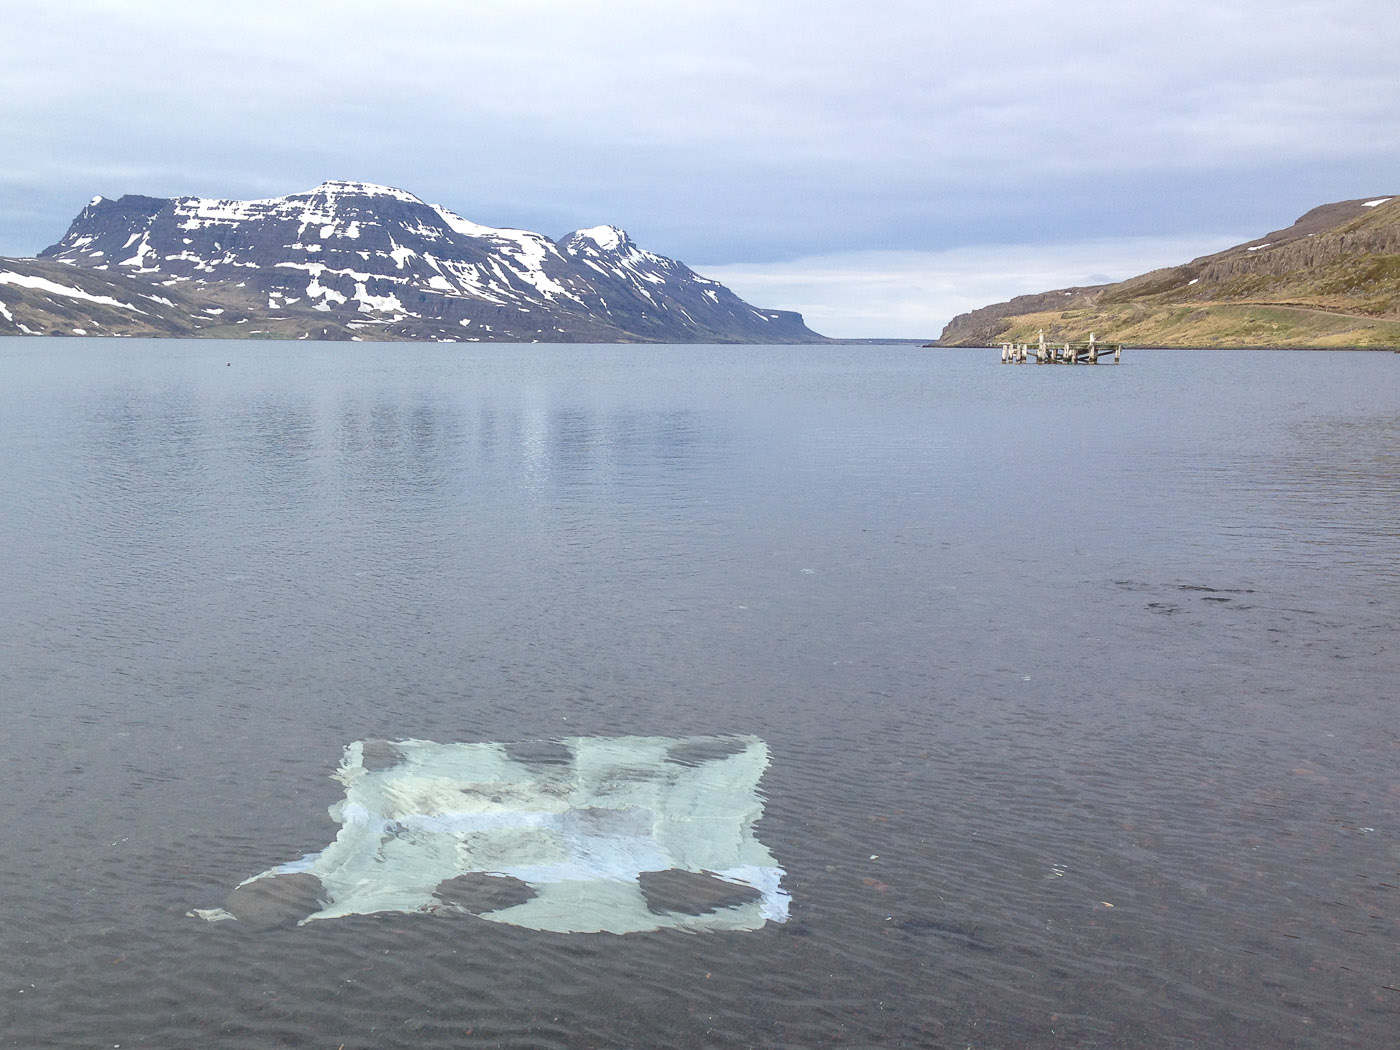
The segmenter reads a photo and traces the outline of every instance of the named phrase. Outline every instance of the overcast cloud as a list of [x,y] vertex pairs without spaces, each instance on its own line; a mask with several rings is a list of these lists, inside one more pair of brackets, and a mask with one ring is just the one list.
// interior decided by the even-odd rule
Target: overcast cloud
[[1400,5],[1391,0],[1220,0],[1216,1],[1003,0],[990,2],[778,0],[453,0],[178,3],[135,0],[69,0],[55,5],[0,1],[0,254],[31,254],[57,239],[91,195],[134,193],[252,198],[298,192],[328,178],[362,179],[402,187],[480,222],[561,233],[607,221],[627,228],[644,247],[685,260],[763,306],[802,309],[815,329],[834,335],[933,336],[953,312],[1016,294],[1183,260],[1284,225],[1317,203],[1400,191]]

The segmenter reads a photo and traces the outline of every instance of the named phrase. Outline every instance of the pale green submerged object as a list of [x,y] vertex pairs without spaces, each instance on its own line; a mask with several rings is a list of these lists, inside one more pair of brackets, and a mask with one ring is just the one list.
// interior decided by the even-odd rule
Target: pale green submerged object
[[788,917],[789,895],[780,887],[784,872],[753,831],[764,807],[757,787],[769,760],[768,748],[757,736],[581,738],[531,743],[438,743],[424,740],[358,741],[348,745],[335,778],[345,785],[346,797],[329,809],[341,828],[334,842],[317,854],[264,871],[237,886],[222,908],[196,910],[206,920],[237,919],[258,926],[287,925],[354,914],[401,912],[470,916],[544,931],[630,933],[671,927],[692,930],[753,930]]

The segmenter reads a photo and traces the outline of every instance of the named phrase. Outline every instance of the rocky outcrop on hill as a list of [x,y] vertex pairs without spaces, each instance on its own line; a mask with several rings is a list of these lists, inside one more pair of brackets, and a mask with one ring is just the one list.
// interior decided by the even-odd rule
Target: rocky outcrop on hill
[[[15,260],[9,272],[56,265],[87,274],[85,287],[108,277],[119,290],[135,280],[144,292],[174,302],[174,291],[190,307],[177,334],[492,341],[820,342],[795,313],[757,308],[677,261],[646,251],[615,226],[600,226],[574,232],[557,241],[529,231],[482,226],[402,190],[358,182],[328,181],[307,192],[255,202],[128,195],[115,200],[97,197],[76,217],[65,236],[33,260]],[[19,318],[0,280],[0,330],[44,332],[85,328],[64,310],[56,328],[38,313]]]

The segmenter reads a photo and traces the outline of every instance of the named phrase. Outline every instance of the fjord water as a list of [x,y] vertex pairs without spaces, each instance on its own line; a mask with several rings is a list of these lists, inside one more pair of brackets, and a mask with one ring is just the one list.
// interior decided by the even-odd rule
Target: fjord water
[[[314,1047],[1391,1047],[1400,1028],[1400,669],[1395,624],[1400,621],[1400,358],[1387,354],[1129,352],[1118,367],[1001,367],[994,352],[882,347],[438,346],[15,339],[0,341],[0,814],[0,1047]],[[329,843],[342,747],[362,738],[485,741],[752,733],[771,749],[757,834],[785,870],[791,918],[754,932],[559,934],[434,915],[357,916],[269,930],[189,918],[245,877]]]

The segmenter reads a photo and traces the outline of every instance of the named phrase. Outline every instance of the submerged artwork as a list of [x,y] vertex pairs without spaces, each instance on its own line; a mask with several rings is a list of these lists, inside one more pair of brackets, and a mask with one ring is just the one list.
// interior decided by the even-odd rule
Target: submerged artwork
[[194,913],[211,920],[233,919],[264,927],[356,914],[400,912],[469,916],[546,931],[627,933],[665,928],[751,930],[787,919],[789,896],[780,886],[783,871],[753,832],[763,808],[757,785],[768,762],[768,747],[755,736],[577,738],[531,743],[440,743],[418,740],[353,742],[334,775],[345,786],[346,796],[329,810],[342,829],[325,850],[252,876],[233,890],[223,906]]

